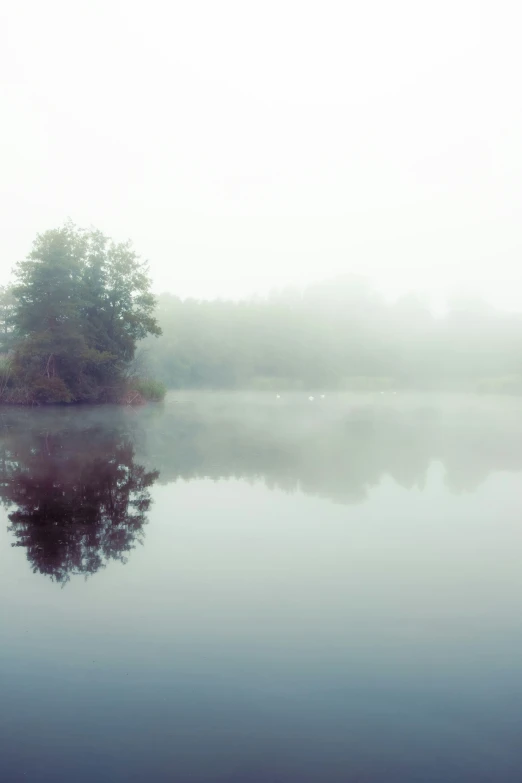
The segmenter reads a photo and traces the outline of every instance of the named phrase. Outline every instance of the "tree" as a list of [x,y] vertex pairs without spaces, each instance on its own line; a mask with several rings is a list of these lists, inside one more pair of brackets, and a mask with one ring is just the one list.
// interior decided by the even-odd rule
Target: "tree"
[[14,301],[12,316],[13,340],[13,386],[10,391],[13,401],[24,401],[24,395],[32,402],[94,402],[117,399],[124,385],[125,368],[134,356],[137,341],[149,334],[162,334],[153,315],[155,300],[151,292],[147,266],[136,254],[129,242],[116,244],[96,229],[82,230],[69,221],[61,228],[48,231],[38,236],[28,258],[18,263],[15,269],[15,283],[11,290]]
[[0,286],[0,354],[6,354],[11,347],[13,332],[13,314],[15,303],[15,299],[11,288],[4,286]]

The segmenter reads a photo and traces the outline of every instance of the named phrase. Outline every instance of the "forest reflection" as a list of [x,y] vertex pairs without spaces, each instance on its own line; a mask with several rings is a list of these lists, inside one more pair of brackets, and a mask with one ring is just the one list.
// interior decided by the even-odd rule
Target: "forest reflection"
[[22,412],[17,415],[3,416],[0,443],[0,498],[8,509],[9,529],[15,540],[13,545],[25,548],[32,570],[50,576],[55,582],[66,583],[72,575],[93,575],[111,560],[126,561],[130,551],[143,539],[143,531],[151,501],[150,488],[159,475],[156,471],[147,469],[136,461],[133,437],[124,427],[98,423],[93,426],[80,426],[82,413],[76,413],[76,421],[70,416],[38,416],[37,412]]
[[491,472],[502,470],[522,470],[522,403],[516,398],[500,401],[468,395],[453,398],[393,397],[388,402],[379,396],[315,396],[313,403],[304,395],[289,395],[284,399],[269,400],[261,395],[204,395],[143,412],[142,423],[146,430],[148,456],[160,470],[160,483],[200,478],[261,480],[269,487],[289,492],[298,491],[346,504],[363,502],[386,475],[406,489],[424,488],[432,462],[442,463],[445,483],[449,491],[457,493],[475,490]]
[[[522,470],[522,419],[519,400],[497,402],[462,396],[453,401],[397,400],[392,403],[366,397],[318,399],[296,396],[283,400],[244,395],[202,395],[134,411],[108,406],[94,409],[10,410],[0,415],[0,499],[8,510],[9,528],[16,546],[25,548],[31,568],[63,584],[73,575],[92,575],[112,560],[126,562],[130,552],[143,538],[154,483],[168,484],[181,480],[236,478],[264,482],[267,488],[309,494],[342,504],[362,503],[386,476],[405,488],[423,490],[433,461],[443,465],[445,486],[451,493],[472,492],[494,471]],[[172,507],[176,503],[173,486]]]

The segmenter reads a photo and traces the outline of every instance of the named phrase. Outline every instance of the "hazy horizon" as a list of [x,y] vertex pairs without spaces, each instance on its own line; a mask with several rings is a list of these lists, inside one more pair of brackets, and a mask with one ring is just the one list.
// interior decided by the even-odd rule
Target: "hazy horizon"
[[13,262],[25,256],[36,233],[61,224],[68,216],[81,226],[95,225],[117,240],[131,238],[138,252],[149,260],[155,291],[200,298],[244,297],[291,285],[300,286],[346,274],[363,274],[389,298],[411,290],[424,291],[437,302],[462,287],[505,309],[522,309],[521,112],[516,97],[522,54],[517,42],[521,10],[513,3],[444,2],[430,7],[411,2],[308,6],[293,2],[266,3],[259,9],[236,2],[177,4],[94,1],[80,8],[60,0],[42,5],[26,1],[5,9],[0,84],[4,112],[1,205],[4,218],[1,283],[6,281]]

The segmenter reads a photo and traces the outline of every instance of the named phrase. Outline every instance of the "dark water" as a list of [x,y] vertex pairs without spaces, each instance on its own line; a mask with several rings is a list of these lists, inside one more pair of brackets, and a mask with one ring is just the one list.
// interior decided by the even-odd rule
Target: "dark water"
[[203,395],[176,399],[138,410],[0,410],[0,697],[0,780],[4,783],[96,783],[150,781],[157,783],[474,783],[522,781],[522,403],[516,400],[379,397],[316,398]]

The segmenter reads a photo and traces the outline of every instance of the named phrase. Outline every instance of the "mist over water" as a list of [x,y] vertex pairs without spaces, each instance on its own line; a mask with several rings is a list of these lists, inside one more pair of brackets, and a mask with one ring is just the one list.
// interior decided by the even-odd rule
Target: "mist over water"
[[522,418],[519,398],[443,395],[295,393],[262,394],[171,392],[164,404],[141,408],[3,409],[0,436],[0,495],[5,508],[0,533],[0,606],[1,650],[0,772],[4,780],[139,781],[145,779],[201,783],[355,781],[387,782],[520,780],[522,765],[518,729],[522,710],[520,520]]
[[298,3],[294,0],[165,3],[113,0],[4,2],[0,15],[1,178],[0,351],[0,783],[522,783],[522,148],[520,4],[467,0]]

